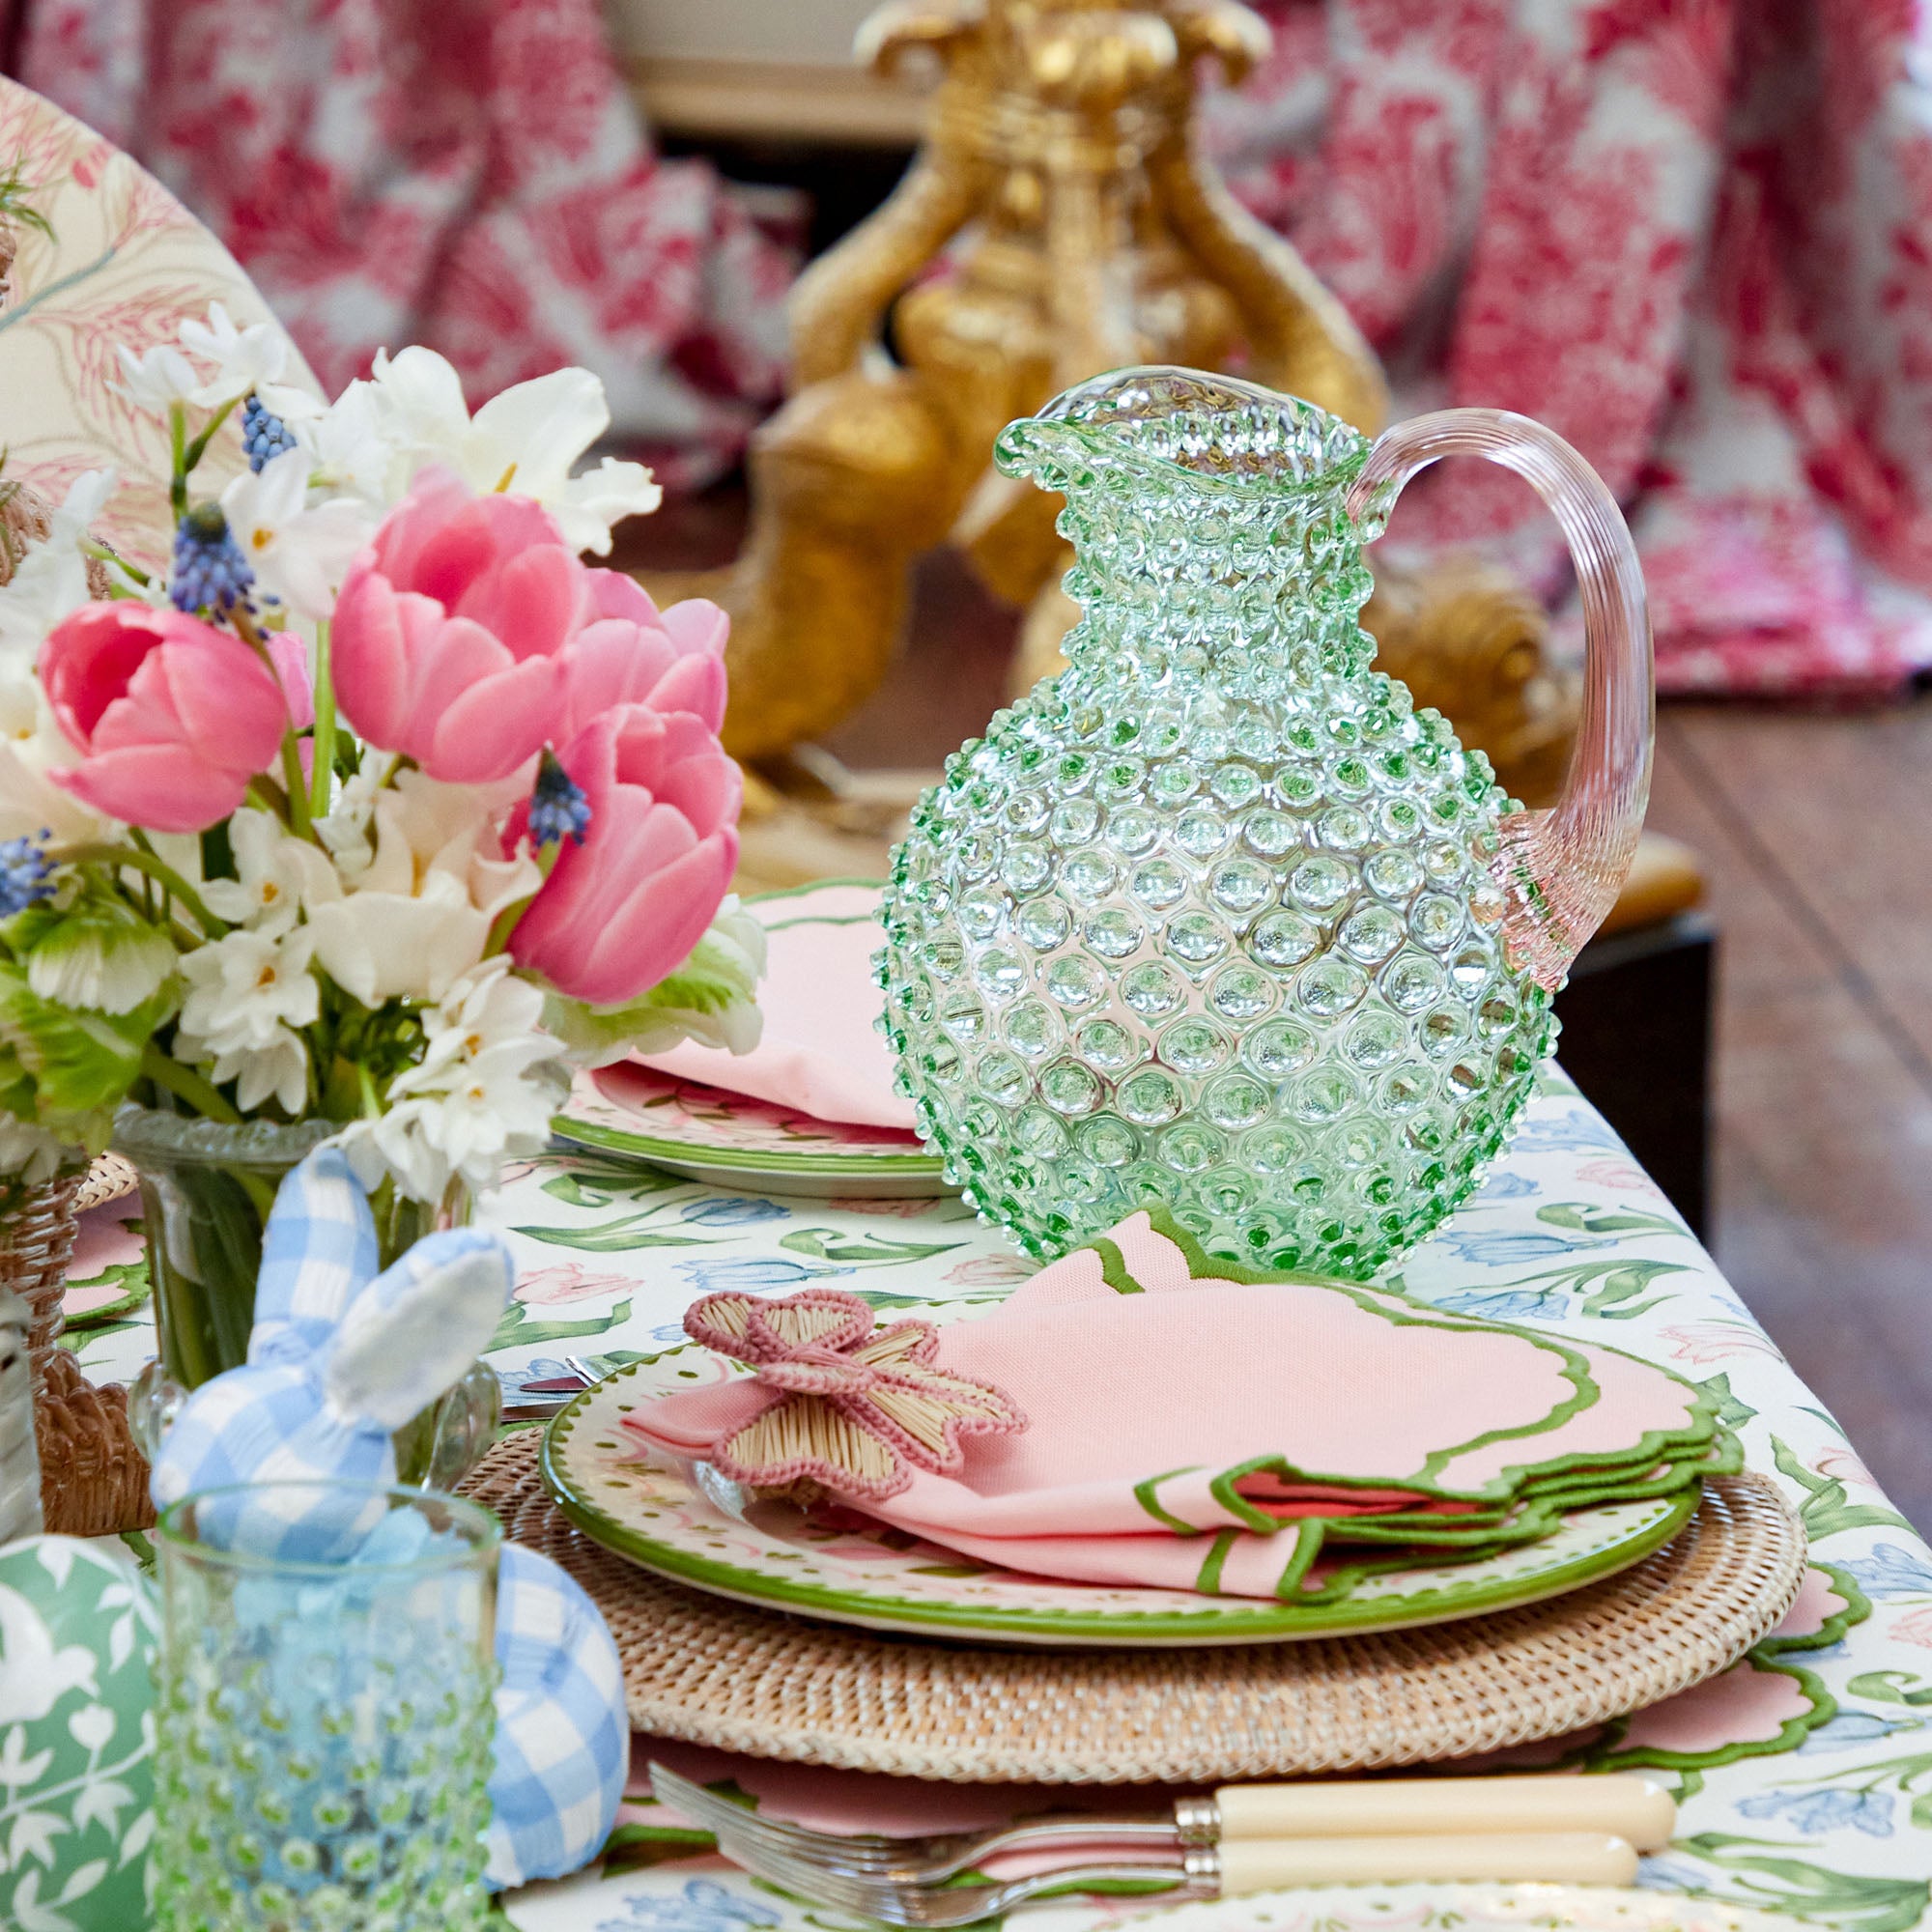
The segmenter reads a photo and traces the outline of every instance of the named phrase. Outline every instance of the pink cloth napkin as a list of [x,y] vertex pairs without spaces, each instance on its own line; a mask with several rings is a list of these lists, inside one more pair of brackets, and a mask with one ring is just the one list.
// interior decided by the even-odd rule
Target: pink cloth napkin
[[[1640,1471],[1710,1435],[1697,1390],[1666,1372],[1623,1354],[1429,1310],[1385,1291],[1291,1279],[1237,1282],[1144,1211],[1031,1278],[994,1314],[933,1330],[923,1369],[883,1329],[868,1346],[919,1375],[952,1378],[965,1421],[927,1467],[904,1462],[889,1493],[811,1473],[874,1519],[1009,1570],[1107,1583],[1275,1597],[1291,1575],[1316,1588],[1326,1574],[1296,1528],[1298,1519],[1406,1511],[1437,1520],[1427,1541],[1490,1533],[1459,1526],[1458,1515],[1509,1510],[1532,1470],[1540,1483],[1560,1485],[1564,1471]],[[725,1379],[660,1399],[624,1421],[654,1447],[744,1473],[730,1459],[781,1387],[802,1392],[845,1385],[809,1348],[763,1376]],[[695,1319],[763,1313],[777,1322],[780,1305],[714,1295],[693,1309]],[[973,1410],[974,1387],[995,1391],[1025,1422],[1016,1431]],[[753,1333],[729,1353],[753,1362],[764,1344]]]
[[873,1023],[882,1010],[882,995],[872,980],[871,958],[884,940],[876,916],[881,889],[870,883],[834,883],[796,894],[752,901],[746,907],[766,927],[769,951],[766,974],[757,990],[765,1018],[760,1045],[744,1056],[692,1042],[638,1062],[654,1070],[783,1105],[819,1120],[912,1130],[912,1103],[893,1092],[893,1057]]

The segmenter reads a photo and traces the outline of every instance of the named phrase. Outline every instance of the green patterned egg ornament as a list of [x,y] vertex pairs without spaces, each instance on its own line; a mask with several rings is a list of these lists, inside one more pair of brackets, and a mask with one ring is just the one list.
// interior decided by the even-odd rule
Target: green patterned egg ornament
[[148,1588],[131,1564],[78,1539],[43,1534],[0,1548],[0,1925],[12,1932],[139,1932],[147,1923],[147,1847],[154,1829],[154,1686],[151,1668],[158,1626]]
[[[973,1205],[1037,1257],[1059,1255],[1144,1204],[1164,1203],[1215,1255],[1366,1278],[1426,1235],[1470,1194],[1514,1129],[1555,1032],[1549,1000],[1624,879],[1648,795],[1653,708],[1650,639],[1641,577],[1616,502],[1579,455],[1539,424],[1498,412],[1456,410],[1400,424],[1374,442],[1314,406],[1221,376],[1144,368],[1095,378],[1002,433],[995,463],[1067,498],[1058,526],[1076,551],[1066,586],[1083,615],[1065,642],[1069,668],[996,717],[917,807],[883,902],[885,1025],[920,1129]],[[1408,476],[1442,455],[1484,454],[1526,476],[1559,516],[1577,566],[1588,644],[1587,692],[1572,771],[1553,810],[1523,812],[1493,784],[1488,760],[1379,671],[1357,614],[1373,584],[1362,554]]]

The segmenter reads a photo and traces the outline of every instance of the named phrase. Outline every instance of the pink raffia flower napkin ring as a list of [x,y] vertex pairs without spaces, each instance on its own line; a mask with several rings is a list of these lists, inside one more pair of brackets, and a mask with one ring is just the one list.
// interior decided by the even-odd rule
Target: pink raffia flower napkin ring
[[988,1382],[936,1368],[937,1331],[931,1323],[911,1320],[875,1331],[871,1308],[857,1295],[822,1288],[774,1301],[727,1292],[703,1297],[687,1312],[683,1325],[693,1340],[753,1369],[753,1379],[771,1392],[770,1402],[715,1446],[708,1459],[720,1472],[752,1488],[782,1488],[806,1480],[848,1495],[883,1500],[909,1488],[915,1469],[953,1476],[963,1467],[962,1436],[1024,1431],[1026,1419],[1003,1391]]

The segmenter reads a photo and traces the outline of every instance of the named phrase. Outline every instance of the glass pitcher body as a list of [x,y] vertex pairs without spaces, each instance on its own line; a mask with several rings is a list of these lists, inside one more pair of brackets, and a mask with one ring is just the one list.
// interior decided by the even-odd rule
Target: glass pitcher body
[[[1427,1234],[1471,1193],[1518,1122],[1556,1029],[1549,999],[1635,835],[1627,808],[1610,830],[1623,851],[1573,850],[1586,806],[1604,817],[1604,772],[1556,813],[1521,813],[1496,785],[1487,759],[1372,665],[1374,644],[1357,620],[1373,582],[1361,554],[1408,470],[1431,458],[1413,439],[1385,450],[1309,404],[1195,371],[1140,370],[1086,384],[1002,435],[996,461],[1067,497],[1060,526],[1076,550],[1066,587],[1084,613],[1065,643],[1068,664],[952,757],[896,852],[884,913],[886,1024],[918,1122],[973,1205],[1037,1256],[1054,1255],[1144,1206],[1164,1205],[1214,1253],[1239,1262],[1367,1276]],[[1636,818],[1649,757],[1646,698]]]

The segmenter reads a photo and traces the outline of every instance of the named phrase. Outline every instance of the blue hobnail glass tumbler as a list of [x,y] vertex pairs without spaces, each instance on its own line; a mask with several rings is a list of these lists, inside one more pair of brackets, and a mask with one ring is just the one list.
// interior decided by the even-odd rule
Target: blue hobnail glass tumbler
[[498,1523],[478,1506],[439,1492],[324,1482],[287,1482],[201,1491],[169,1509],[156,1532],[163,1622],[157,1713],[155,1896],[157,1932],[467,1932],[486,1922],[485,1866],[494,1724],[494,1632]]

